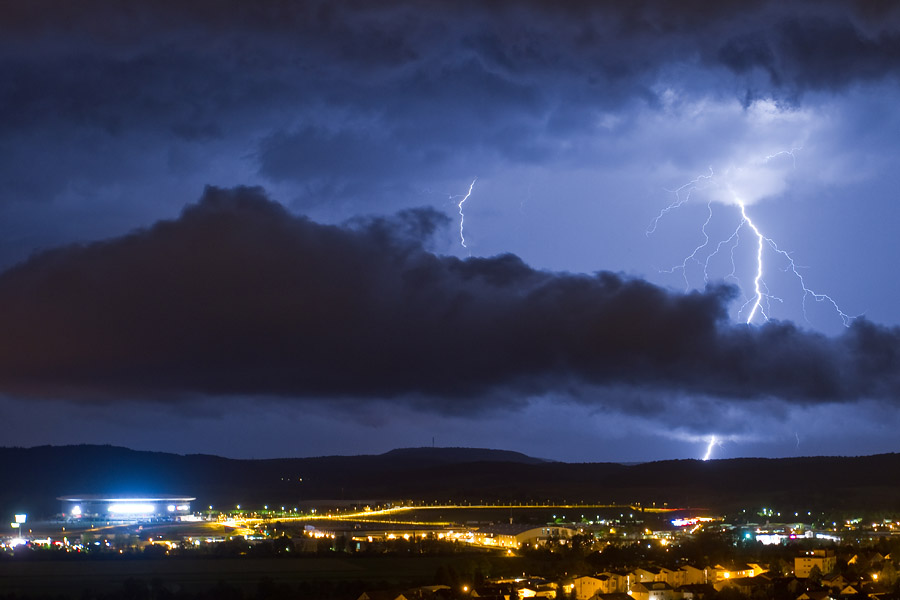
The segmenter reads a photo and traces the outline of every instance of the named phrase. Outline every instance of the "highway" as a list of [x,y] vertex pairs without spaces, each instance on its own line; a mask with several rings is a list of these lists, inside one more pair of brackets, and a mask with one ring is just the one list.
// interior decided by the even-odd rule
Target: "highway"
[[403,514],[425,511],[432,512],[437,511],[518,510],[533,510],[537,509],[589,511],[599,509],[629,510],[632,514],[636,512],[653,513],[669,513],[686,509],[672,508],[643,507],[636,505],[586,503],[586,504],[571,503],[525,504],[518,503],[462,504],[411,504],[395,504],[382,508],[368,508],[360,510],[333,511],[322,514],[316,513],[300,515],[287,511],[264,516],[232,517],[223,521],[226,525],[236,526],[275,521],[286,522],[319,521],[327,520],[338,521],[353,521],[378,522],[395,524],[449,526],[454,524],[441,520],[402,520]]

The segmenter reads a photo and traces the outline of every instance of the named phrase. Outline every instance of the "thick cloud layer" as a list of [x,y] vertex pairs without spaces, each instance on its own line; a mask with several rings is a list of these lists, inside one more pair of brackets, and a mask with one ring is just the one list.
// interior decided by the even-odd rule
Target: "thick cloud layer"
[[407,211],[392,219],[358,220],[344,227],[322,225],[290,214],[257,188],[208,189],[199,203],[187,207],[179,217],[117,239],[45,252],[0,275],[0,389],[7,393],[100,399],[172,397],[196,394],[254,394],[293,398],[415,398],[435,411],[455,411],[463,404],[584,386],[633,388],[657,397],[685,393],[744,399],[773,397],[801,403],[895,397],[900,391],[900,333],[859,320],[842,337],[830,338],[776,322],[759,328],[730,325],[725,313],[734,290],[713,287],[704,293],[674,294],[643,281],[605,272],[591,276],[535,271],[513,255],[462,260],[428,253],[421,244],[446,218],[430,210]]
[[862,82],[896,81],[900,63],[900,9],[890,3],[828,2],[476,2],[307,2],[223,3],[210,0],[142,3],[140,7],[99,0],[60,6],[58,2],[6,3],[0,10],[0,128],[4,200],[48,200],[92,185],[105,187],[168,169],[214,169],[207,156],[253,157],[246,174],[300,187],[307,204],[323,197],[353,198],[375,186],[385,194],[404,186],[443,179],[449,171],[486,174],[501,161],[529,166],[549,160],[586,162],[584,148],[592,137],[608,135],[609,112],[635,104],[662,107],[673,90],[686,97],[726,96],[748,102],[760,97],[794,101],[811,91],[839,91]]

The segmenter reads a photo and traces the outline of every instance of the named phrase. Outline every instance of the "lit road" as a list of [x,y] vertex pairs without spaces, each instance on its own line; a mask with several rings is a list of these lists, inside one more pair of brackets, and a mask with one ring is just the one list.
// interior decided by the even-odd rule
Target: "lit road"
[[501,503],[479,504],[411,504],[395,505],[383,508],[345,511],[334,511],[323,514],[315,514],[297,515],[289,514],[260,517],[236,517],[225,520],[224,524],[235,526],[248,525],[273,521],[288,522],[332,520],[333,521],[355,521],[382,522],[396,524],[449,526],[453,523],[434,520],[423,521],[415,520],[401,520],[405,513],[425,511],[476,510],[510,510],[521,509],[525,510],[544,509],[551,510],[555,509],[572,510],[604,509],[627,510],[634,512],[655,513],[669,513],[686,509],[674,508],[643,507],[636,505],[604,504],[560,504],[556,503],[540,504],[507,504]]

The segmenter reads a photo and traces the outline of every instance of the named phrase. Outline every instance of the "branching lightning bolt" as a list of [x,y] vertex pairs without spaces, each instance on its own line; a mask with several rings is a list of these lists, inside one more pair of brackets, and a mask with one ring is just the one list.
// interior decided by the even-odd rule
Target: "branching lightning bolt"
[[[707,217],[700,229],[704,240],[680,263],[662,273],[682,272],[686,288],[690,288],[687,272],[688,263],[693,262],[703,268],[704,282],[709,282],[709,261],[730,244],[731,272],[725,277],[740,284],[736,274],[734,253],[740,242],[741,229],[748,229],[756,239],[755,265],[756,269],[753,281],[753,293],[741,307],[737,315],[746,315],[745,322],[750,325],[758,316],[768,322],[771,303],[784,301],[770,293],[764,278],[764,264],[766,247],[785,258],[787,265],[784,270],[793,274],[799,283],[803,293],[801,303],[804,318],[808,321],[807,306],[809,299],[830,304],[847,328],[855,318],[843,311],[831,296],[816,292],[808,287],[791,254],[780,248],[774,240],[764,235],[748,214],[745,203],[739,198],[733,198],[740,210],[741,220],[729,237],[717,242],[714,248],[703,257],[704,252],[713,245],[707,230],[713,218],[713,199],[707,203]],[[671,192],[675,194],[675,199],[654,218],[646,233],[650,235],[656,230],[659,222],[667,213],[684,205],[691,197],[692,193],[706,185],[714,184],[715,174],[710,166],[708,175],[699,176]],[[765,157],[765,163],[778,156],[789,155],[796,165],[795,148],[788,151],[781,151]]]
[[[755,234],[758,242],[757,247],[756,263],[757,267],[754,283],[755,294],[749,314],[746,321],[749,325],[753,319],[758,311],[765,319],[769,319],[762,307],[763,293],[761,288],[761,284],[763,273],[763,257],[764,241],[764,237],[751,219],[747,216],[745,206],[742,202],[738,202],[743,220],[739,226],[739,228],[746,223]],[[740,314],[750,301],[741,308]]]
[[804,316],[808,323],[807,311],[807,300],[811,297],[817,302],[828,302],[840,317],[845,327],[849,327],[855,317],[844,312],[833,298],[826,294],[818,293],[808,287],[793,258],[789,253],[778,247],[774,240],[763,235],[747,214],[743,202],[738,202],[743,220],[739,228],[745,223],[752,230],[758,241],[757,250],[757,270],[754,282],[755,296],[742,307],[739,314],[743,312],[747,305],[751,305],[746,321],[749,325],[758,312],[766,321],[769,317],[763,305],[772,299],[782,300],[771,295],[766,291],[763,279],[763,249],[767,244],[774,252],[784,257],[788,264],[787,268],[797,279],[803,292],[801,304]]
[[467,192],[458,203],[458,207],[460,218],[459,230],[461,243],[462,247],[467,248],[467,247],[464,235],[464,216],[463,205],[470,196],[471,196],[477,177],[471,183]]

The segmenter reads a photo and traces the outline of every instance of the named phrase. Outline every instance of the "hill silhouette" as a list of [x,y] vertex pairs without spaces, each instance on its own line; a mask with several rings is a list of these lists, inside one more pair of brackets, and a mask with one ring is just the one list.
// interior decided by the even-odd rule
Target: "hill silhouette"
[[423,464],[481,462],[505,462],[529,464],[538,464],[552,461],[531,457],[515,451],[491,449],[456,447],[420,447],[395,449],[382,454],[383,457],[422,463]]
[[672,460],[627,465],[616,463],[565,463],[545,461],[511,451],[464,448],[406,448],[375,455],[253,460],[140,451],[110,446],[82,445],[0,449],[0,511],[51,515],[61,510],[56,497],[77,494],[183,494],[197,497],[195,506],[270,505],[306,506],[317,501],[474,501],[529,502],[533,501],[664,504],[683,507],[790,506],[807,509],[895,508],[900,500],[900,454],[853,457],[811,457],[774,459]]

